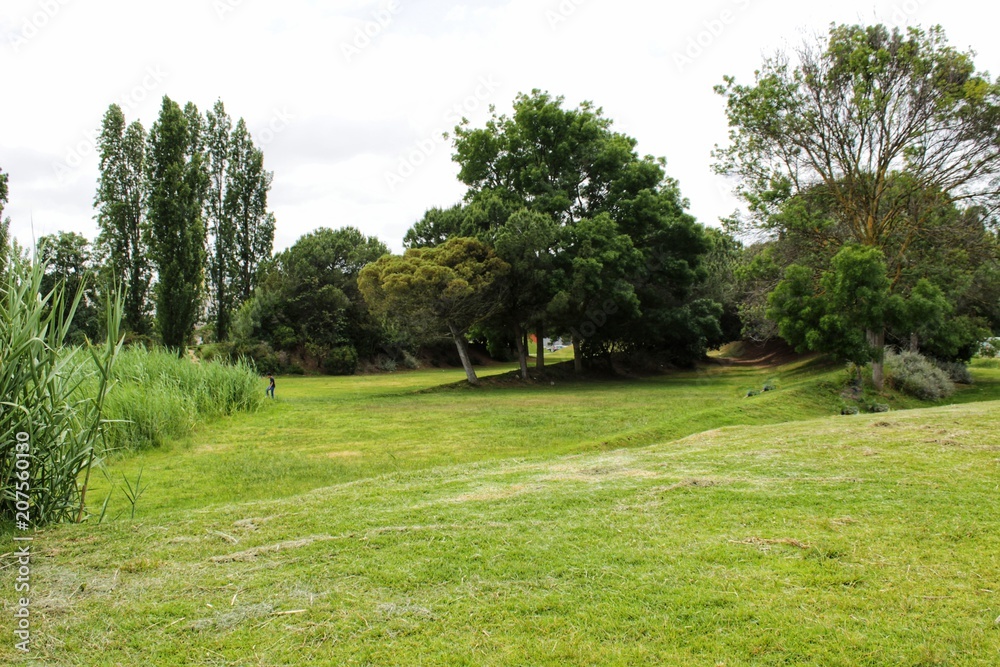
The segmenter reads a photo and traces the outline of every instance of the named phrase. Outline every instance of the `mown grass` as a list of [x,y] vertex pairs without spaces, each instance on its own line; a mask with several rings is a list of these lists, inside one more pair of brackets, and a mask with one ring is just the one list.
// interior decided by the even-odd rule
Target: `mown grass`
[[[177,664],[674,665],[992,665],[1000,663],[1000,532],[996,530],[995,499],[1000,479],[1000,403],[974,403],[859,417],[834,417],[841,370],[806,362],[775,369],[712,366],[700,372],[633,381],[500,389],[419,391],[458,378],[440,371],[374,377],[278,379],[278,399],[257,414],[223,419],[198,429],[190,440],[116,463],[114,473],[132,474],[140,465],[151,485],[134,521],[59,527],[37,536],[34,581],[35,665]],[[956,394],[957,401],[999,397],[1000,371],[978,368],[977,384]],[[779,390],[747,399],[744,390],[774,379]],[[0,662],[17,659],[9,641],[0,645]],[[914,404],[894,397],[896,408]]]

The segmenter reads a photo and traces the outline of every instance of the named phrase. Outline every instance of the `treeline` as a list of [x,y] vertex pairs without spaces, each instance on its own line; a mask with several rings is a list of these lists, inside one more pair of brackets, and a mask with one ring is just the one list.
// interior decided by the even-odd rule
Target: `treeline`
[[[254,294],[264,264],[271,259],[276,219],[266,206],[273,175],[265,169],[263,151],[256,146],[242,117],[234,123],[220,100],[203,115],[191,102],[182,107],[165,96],[158,118],[148,132],[139,121],[128,123],[119,105],[111,105],[103,118],[98,143],[100,173],[94,204],[100,233],[92,242],[80,234],[64,231],[37,239],[36,259],[46,267],[44,287],[47,293],[59,282],[81,297],[66,340],[75,343],[103,338],[101,308],[108,293],[120,294],[124,305],[123,327],[130,342],[160,344],[179,353],[192,343],[196,326],[201,325],[201,335],[216,340],[228,340],[236,311]],[[3,253],[29,254],[8,238],[9,220],[0,227]],[[8,175],[0,173],[0,213],[8,195]]]
[[[76,281],[89,260],[123,287],[128,329],[179,350],[190,341],[196,322],[214,346],[207,354],[253,357],[261,370],[292,370],[306,366],[331,373],[353,373],[362,362],[411,363],[419,350],[448,341],[475,383],[473,343],[497,358],[516,358],[526,378],[532,350],[538,367],[544,366],[545,340],[562,339],[573,345],[576,370],[589,364],[688,365],[727,340],[781,337],[800,350],[826,352],[871,370],[879,389],[887,346],[922,352],[941,362],[967,361],[1000,325],[1000,256],[994,210],[1000,198],[1000,85],[975,70],[971,55],[949,47],[942,32],[834,25],[827,37],[765,62],[751,85],[728,78],[716,90],[726,100],[730,142],[714,151],[716,171],[733,177],[747,208],[719,229],[705,228],[690,215],[677,182],[665,175],[665,159],[637,153],[637,140],[614,130],[612,120],[590,102],[568,109],[563,99],[538,90],[517,96],[511,116],[494,114],[483,127],[460,124],[451,138],[465,196],[452,207],[431,209],[406,232],[402,256],[353,227],[316,230],[271,258],[274,219],[265,205],[271,178],[242,121],[232,124],[220,102],[204,116],[165,98],[159,119],[147,135],[138,122],[127,126],[119,108],[110,107],[101,134],[101,180],[96,199],[101,236],[91,249],[81,237],[65,234],[41,244],[43,256],[58,280]],[[88,336],[100,320],[85,295],[78,328]]]

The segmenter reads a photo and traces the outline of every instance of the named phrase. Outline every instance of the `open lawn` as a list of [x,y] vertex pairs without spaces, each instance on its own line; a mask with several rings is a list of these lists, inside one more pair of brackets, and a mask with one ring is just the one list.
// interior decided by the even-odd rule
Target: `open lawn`
[[[36,535],[32,573],[32,653],[26,658],[13,649],[14,560],[6,554],[0,663],[51,665],[900,665],[1000,665],[1000,544],[996,504],[1000,482],[1000,368],[976,368],[977,384],[959,392],[948,406],[848,417],[836,415],[843,369],[807,359],[775,368],[713,364],[694,372],[631,380],[460,388],[441,386],[461,379],[461,371],[427,371],[355,378],[279,378],[277,399],[258,414],[223,419],[201,427],[188,440],[110,463],[109,479],[147,482],[133,521],[122,489],[115,490],[103,525],[59,526]],[[111,486],[104,478],[90,492],[97,507]],[[750,398],[744,395],[770,379],[779,390]],[[916,407],[914,400],[885,398],[895,408]]]

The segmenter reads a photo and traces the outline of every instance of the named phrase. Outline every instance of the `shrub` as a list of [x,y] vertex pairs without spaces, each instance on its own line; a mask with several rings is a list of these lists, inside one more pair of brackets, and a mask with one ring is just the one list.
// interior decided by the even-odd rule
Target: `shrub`
[[841,408],[840,414],[845,416],[852,415],[856,415],[860,412],[858,406],[845,406]]
[[387,357],[383,357],[379,359],[377,366],[378,365],[379,370],[387,372],[393,372],[397,369],[397,365],[396,361],[391,358]]
[[890,405],[875,402],[868,405],[868,411],[872,413],[884,413],[890,411]]
[[889,383],[898,390],[923,400],[940,400],[949,396],[954,392],[954,385],[946,373],[920,354],[913,352],[905,351],[900,353],[891,352],[886,355],[885,360],[886,377]]
[[973,384],[974,380],[967,365],[959,362],[934,361],[935,365],[940,369],[946,373],[952,382],[969,385]]
[[353,346],[348,345],[346,346],[340,346],[332,349],[325,359],[323,365],[325,372],[331,375],[352,375],[356,373],[358,365],[358,354]]
[[420,364],[418,359],[413,355],[407,351],[404,350],[402,353],[402,363],[404,367],[410,370],[414,370],[419,368]]
[[205,361],[227,361],[231,359],[234,351],[234,346],[232,343],[224,342],[222,343],[214,343],[202,345],[198,352],[199,358]]

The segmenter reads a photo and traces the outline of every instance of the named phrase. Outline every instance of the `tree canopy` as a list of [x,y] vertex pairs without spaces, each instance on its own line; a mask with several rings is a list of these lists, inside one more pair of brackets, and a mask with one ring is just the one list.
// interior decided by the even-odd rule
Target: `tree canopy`
[[[904,289],[911,249],[935,223],[936,212],[953,203],[995,205],[1000,173],[1000,86],[975,69],[971,55],[948,46],[941,28],[890,30],[884,26],[833,25],[826,39],[765,60],[752,85],[739,84],[730,76],[716,90],[727,98],[731,144],[715,151],[717,171],[739,177],[737,189],[749,205],[752,227],[781,234],[789,230],[811,238],[813,250],[827,260],[848,244],[864,246],[881,252],[889,291]],[[876,385],[881,387],[881,350],[889,321],[878,322],[858,310],[851,321],[866,325],[867,349],[875,370]],[[787,288],[804,289],[803,274],[796,270]],[[790,331],[790,314],[785,312],[783,331]],[[817,274],[826,269],[813,262]]]

